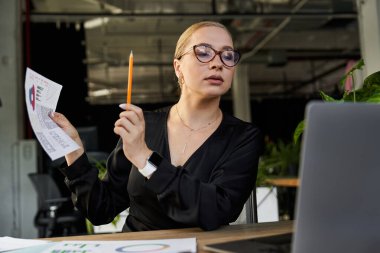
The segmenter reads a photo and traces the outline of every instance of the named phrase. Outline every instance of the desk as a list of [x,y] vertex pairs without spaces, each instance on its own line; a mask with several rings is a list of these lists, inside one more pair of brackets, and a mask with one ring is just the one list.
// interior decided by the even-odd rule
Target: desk
[[270,178],[266,180],[268,183],[274,186],[281,187],[298,187],[299,185],[299,179],[297,178]]
[[142,240],[159,239],[182,238],[197,237],[197,253],[206,253],[207,251],[203,250],[203,246],[207,244],[224,242],[242,239],[260,237],[279,234],[288,233],[293,231],[293,221],[281,221],[279,222],[274,222],[251,224],[246,224],[225,226],[217,230],[211,231],[204,231],[199,228],[192,228],[180,229],[164,230],[137,232],[118,233],[110,234],[101,234],[81,236],[72,236],[64,237],[48,238],[49,240],[54,241],[81,240],[79,241],[90,240]]

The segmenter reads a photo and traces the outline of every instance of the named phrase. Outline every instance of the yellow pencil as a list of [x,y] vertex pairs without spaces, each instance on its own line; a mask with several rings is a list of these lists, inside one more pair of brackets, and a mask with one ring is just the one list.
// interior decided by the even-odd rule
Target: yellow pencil
[[128,79],[127,96],[127,104],[130,104],[131,102],[132,86],[133,69],[133,54],[132,49],[129,58],[129,70]]

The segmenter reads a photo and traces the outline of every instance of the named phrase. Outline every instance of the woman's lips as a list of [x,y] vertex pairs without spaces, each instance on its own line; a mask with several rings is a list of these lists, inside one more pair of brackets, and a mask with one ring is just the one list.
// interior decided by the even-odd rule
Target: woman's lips
[[224,81],[224,80],[221,76],[214,75],[210,76],[204,79],[210,82],[212,84],[217,84],[219,85],[223,83]]

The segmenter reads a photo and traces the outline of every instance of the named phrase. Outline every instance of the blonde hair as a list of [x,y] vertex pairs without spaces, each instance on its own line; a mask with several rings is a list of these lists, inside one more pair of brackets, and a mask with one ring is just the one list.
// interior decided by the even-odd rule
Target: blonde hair
[[217,22],[211,21],[204,21],[193,24],[189,27],[182,33],[177,42],[175,51],[174,56],[175,60],[179,58],[185,53],[186,47],[193,33],[198,30],[205,27],[218,27],[224,29],[229,35],[232,38],[231,34],[226,27],[222,24]]

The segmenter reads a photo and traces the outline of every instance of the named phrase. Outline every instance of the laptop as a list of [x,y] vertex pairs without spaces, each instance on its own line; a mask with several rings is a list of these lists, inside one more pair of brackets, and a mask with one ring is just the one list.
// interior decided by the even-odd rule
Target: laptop
[[[306,106],[305,115],[305,129],[302,140],[300,171],[300,185],[297,194],[294,235],[277,235],[277,242],[272,244],[269,240],[274,236],[209,245],[205,249],[216,252],[249,252],[334,253],[338,252],[353,253],[380,252],[380,104],[358,103],[331,103],[312,101]],[[243,251],[245,244],[250,246],[250,251]],[[261,247],[261,251],[257,251],[257,247]],[[235,244],[234,248],[230,244]]]

